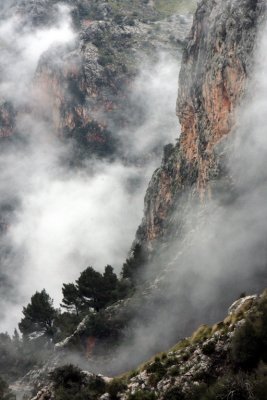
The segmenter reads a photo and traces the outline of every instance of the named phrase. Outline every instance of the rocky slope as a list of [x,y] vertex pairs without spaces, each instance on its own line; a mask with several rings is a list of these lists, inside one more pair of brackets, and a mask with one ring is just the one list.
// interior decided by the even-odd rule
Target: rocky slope
[[[192,29],[185,48],[180,76],[179,92],[177,104],[177,113],[181,126],[181,135],[176,145],[166,147],[161,167],[155,172],[148,189],[145,200],[145,209],[143,221],[137,233],[137,239],[149,247],[153,246],[153,242],[167,234],[171,229],[171,217],[174,210],[180,209],[178,218],[175,222],[176,227],[182,224],[183,216],[186,212],[185,204],[193,198],[203,199],[212,193],[212,182],[221,179],[224,174],[220,151],[215,151],[224,138],[228,136],[235,124],[235,111],[244,96],[248,77],[251,69],[257,33],[265,14],[266,6],[264,1],[253,1],[247,0],[236,2],[216,2],[207,0],[200,3],[196,12]],[[225,191],[229,190],[226,185]]]
[[[100,389],[98,395],[96,391],[92,398],[106,400],[115,399],[119,400],[158,399],[166,400],[175,399],[202,399],[211,394],[207,388],[213,386],[217,379],[226,374],[231,382],[229,387],[224,383],[220,383],[226,396],[233,392],[233,399],[239,399],[240,393],[235,393],[236,387],[246,396],[246,389],[248,393],[253,393],[253,381],[249,381],[250,375],[238,375],[234,365],[236,361],[233,355],[235,343],[242,343],[240,331],[244,332],[244,327],[249,319],[253,320],[255,324],[266,317],[266,292],[258,296],[246,296],[234,302],[224,320],[211,326],[205,325],[200,326],[191,337],[185,338],[167,352],[160,354],[137,369],[115,379],[102,378],[105,383]],[[52,382],[47,386],[41,389],[33,399],[37,400],[59,398],[60,394],[56,386]],[[93,375],[87,375],[84,385],[91,386]],[[231,379],[229,374],[232,369],[235,370]],[[68,388],[66,387],[65,396],[68,395]],[[256,397],[260,400],[265,397]],[[240,342],[236,341],[238,336]],[[261,383],[263,388],[263,379]],[[243,369],[239,367],[239,371]],[[257,383],[254,384],[257,388]]]

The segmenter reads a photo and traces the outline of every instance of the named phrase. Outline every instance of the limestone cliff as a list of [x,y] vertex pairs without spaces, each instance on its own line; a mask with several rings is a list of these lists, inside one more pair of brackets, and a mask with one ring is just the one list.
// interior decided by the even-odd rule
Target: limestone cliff
[[[159,53],[166,52],[179,60],[181,46],[189,30],[191,23],[191,14],[182,15],[174,13],[168,21],[157,9],[143,1],[133,4],[126,2],[114,4],[110,2],[97,0],[92,2],[85,0],[65,1],[49,0],[40,0],[36,1],[15,1],[9,12],[17,17],[17,29],[23,31],[24,27],[35,35],[37,29],[46,29],[57,24],[60,19],[63,5],[67,8],[76,39],[67,45],[54,45],[41,55],[37,68],[34,74],[31,90],[31,104],[26,105],[27,111],[50,124],[50,130],[61,137],[73,141],[77,159],[94,154],[98,156],[112,156],[116,153],[121,155],[122,150],[119,145],[117,131],[143,117],[141,108],[135,111],[136,104],[132,104],[130,96],[131,87],[135,78],[140,71],[140,66],[145,58],[156,58]],[[16,119],[11,120],[7,108],[0,105],[0,137],[12,135],[15,131]],[[7,11],[4,15],[0,14],[0,18],[9,18]],[[25,112],[25,107],[16,111],[20,114]]]
[[[156,28],[156,24],[146,23],[137,19],[121,18],[113,19],[112,14],[108,8],[104,20],[82,19],[78,42],[71,48],[47,52],[40,61],[35,80],[35,86],[47,95],[47,100],[52,106],[52,124],[58,134],[73,139],[84,152],[89,154],[93,152],[99,155],[111,155],[115,152],[120,152],[116,134],[123,127],[128,126],[134,118],[135,107],[130,98],[131,86],[142,62],[142,58],[147,55],[151,56],[160,50],[173,52],[177,45],[176,40],[182,42],[190,22],[175,19],[172,24],[168,24],[169,27],[167,31],[163,22],[159,33]],[[178,36],[173,42],[167,41],[171,30],[178,26]],[[58,52],[60,52],[63,65],[58,62]]]
[[205,0],[200,2],[194,18],[193,26],[184,49],[182,66],[180,74],[179,89],[177,104],[177,113],[181,126],[181,134],[177,144],[166,146],[164,156],[161,167],[155,172],[148,189],[145,200],[144,218],[137,234],[137,239],[152,247],[154,239],[162,238],[171,227],[171,217],[173,210],[181,209],[177,224],[181,222],[185,211],[183,205],[193,198],[202,200],[212,192],[210,182],[217,179],[223,174],[219,157],[216,152],[216,147],[231,131],[235,123],[235,110],[245,94],[246,85],[252,64],[256,36],[266,8],[264,0],[255,1],[247,0],[222,2],[222,1]]

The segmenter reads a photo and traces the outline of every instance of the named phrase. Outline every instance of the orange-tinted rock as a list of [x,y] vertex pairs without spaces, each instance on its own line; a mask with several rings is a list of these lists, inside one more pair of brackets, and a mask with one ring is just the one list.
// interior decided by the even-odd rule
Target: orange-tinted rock
[[264,1],[241,0],[234,2],[229,2],[206,0],[200,3],[196,12],[191,32],[184,53],[180,75],[177,111],[181,126],[181,134],[177,145],[164,158],[161,166],[155,173],[150,183],[145,200],[145,214],[142,223],[137,232],[137,239],[149,247],[153,246],[153,241],[165,235],[174,224],[179,225],[180,221],[173,222],[171,217],[173,212],[179,210],[181,221],[183,217],[183,208],[182,203],[186,204],[192,197],[204,200],[206,195],[212,195],[209,182],[220,177],[220,162],[215,150],[220,141],[230,133],[235,123],[235,111],[245,92],[247,80],[252,63],[255,40],[260,22],[265,14],[265,6]]

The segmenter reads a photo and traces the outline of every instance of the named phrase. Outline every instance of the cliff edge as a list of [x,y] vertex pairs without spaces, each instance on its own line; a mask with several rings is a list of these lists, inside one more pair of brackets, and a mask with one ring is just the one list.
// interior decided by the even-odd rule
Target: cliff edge
[[265,2],[260,0],[256,1],[246,0],[221,2],[223,1],[203,0],[198,6],[191,31],[184,49],[179,81],[179,90],[177,104],[177,114],[179,118],[181,127],[181,134],[175,146],[169,145],[165,147],[162,165],[155,172],[149,185],[145,199],[144,217],[142,223],[137,232],[137,240],[143,243],[148,247],[152,247],[155,240],[163,237],[172,229],[172,221],[171,217],[174,210],[181,208],[176,225],[182,224],[185,205],[195,199],[203,200],[212,193],[211,182],[220,178],[225,173],[220,162],[220,157],[216,151],[219,143],[230,134],[235,124],[235,111],[245,95],[247,82],[253,63],[253,55],[256,43],[257,34],[265,14],[266,6]]

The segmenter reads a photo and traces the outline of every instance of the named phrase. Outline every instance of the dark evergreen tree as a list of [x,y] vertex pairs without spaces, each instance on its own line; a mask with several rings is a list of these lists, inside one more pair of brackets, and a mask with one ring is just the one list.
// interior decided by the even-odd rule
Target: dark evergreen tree
[[61,306],[66,309],[70,312],[74,312],[78,315],[82,308],[82,306],[83,302],[79,291],[76,285],[72,283],[68,283],[70,284],[63,284],[62,292],[63,294],[63,298]]
[[46,334],[51,335],[53,330],[52,329],[53,322],[56,315],[56,311],[53,306],[53,301],[44,289],[40,292],[36,292],[31,298],[31,302],[27,306],[23,308],[23,314],[24,316],[19,324],[19,328],[23,335],[27,335],[34,332],[38,332],[42,331]]
[[140,269],[146,263],[147,259],[146,253],[145,252],[141,244],[138,243],[137,242],[133,248],[131,256],[126,261],[123,265],[122,272],[122,276],[123,278],[127,278],[133,281],[134,281],[137,276]]
[[[80,274],[80,276],[76,283],[63,284],[62,293],[63,291],[63,298],[61,306],[66,309],[74,315],[74,310],[79,319],[83,313],[87,311],[91,308],[98,312],[99,311],[108,305],[113,303],[119,299],[125,297],[125,294],[128,290],[128,285],[125,286],[124,282],[119,281],[117,275],[115,274],[112,266],[107,265],[103,274],[96,271],[90,266]],[[57,321],[62,325],[66,319],[66,315],[71,315],[66,313],[60,315]]]
[[103,294],[105,305],[114,302],[118,299],[118,284],[119,284],[117,276],[114,272],[113,268],[109,265],[105,266],[105,271],[103,275]]
[[105,267],[105,271],[103,275],[105,288],[110,289],[108,290],[113,290],[116,288],[118,281],[117,275],[114,272],[114,270],[112,266],[108,265]]
[[100,272],[95,271],[90,265],[86,270],[82,272],[78,280],[76,281],[78,290],[83,300],[82,302],[82,306],[91,307],[98,312],[105,304],[103,292],[103,277]]

